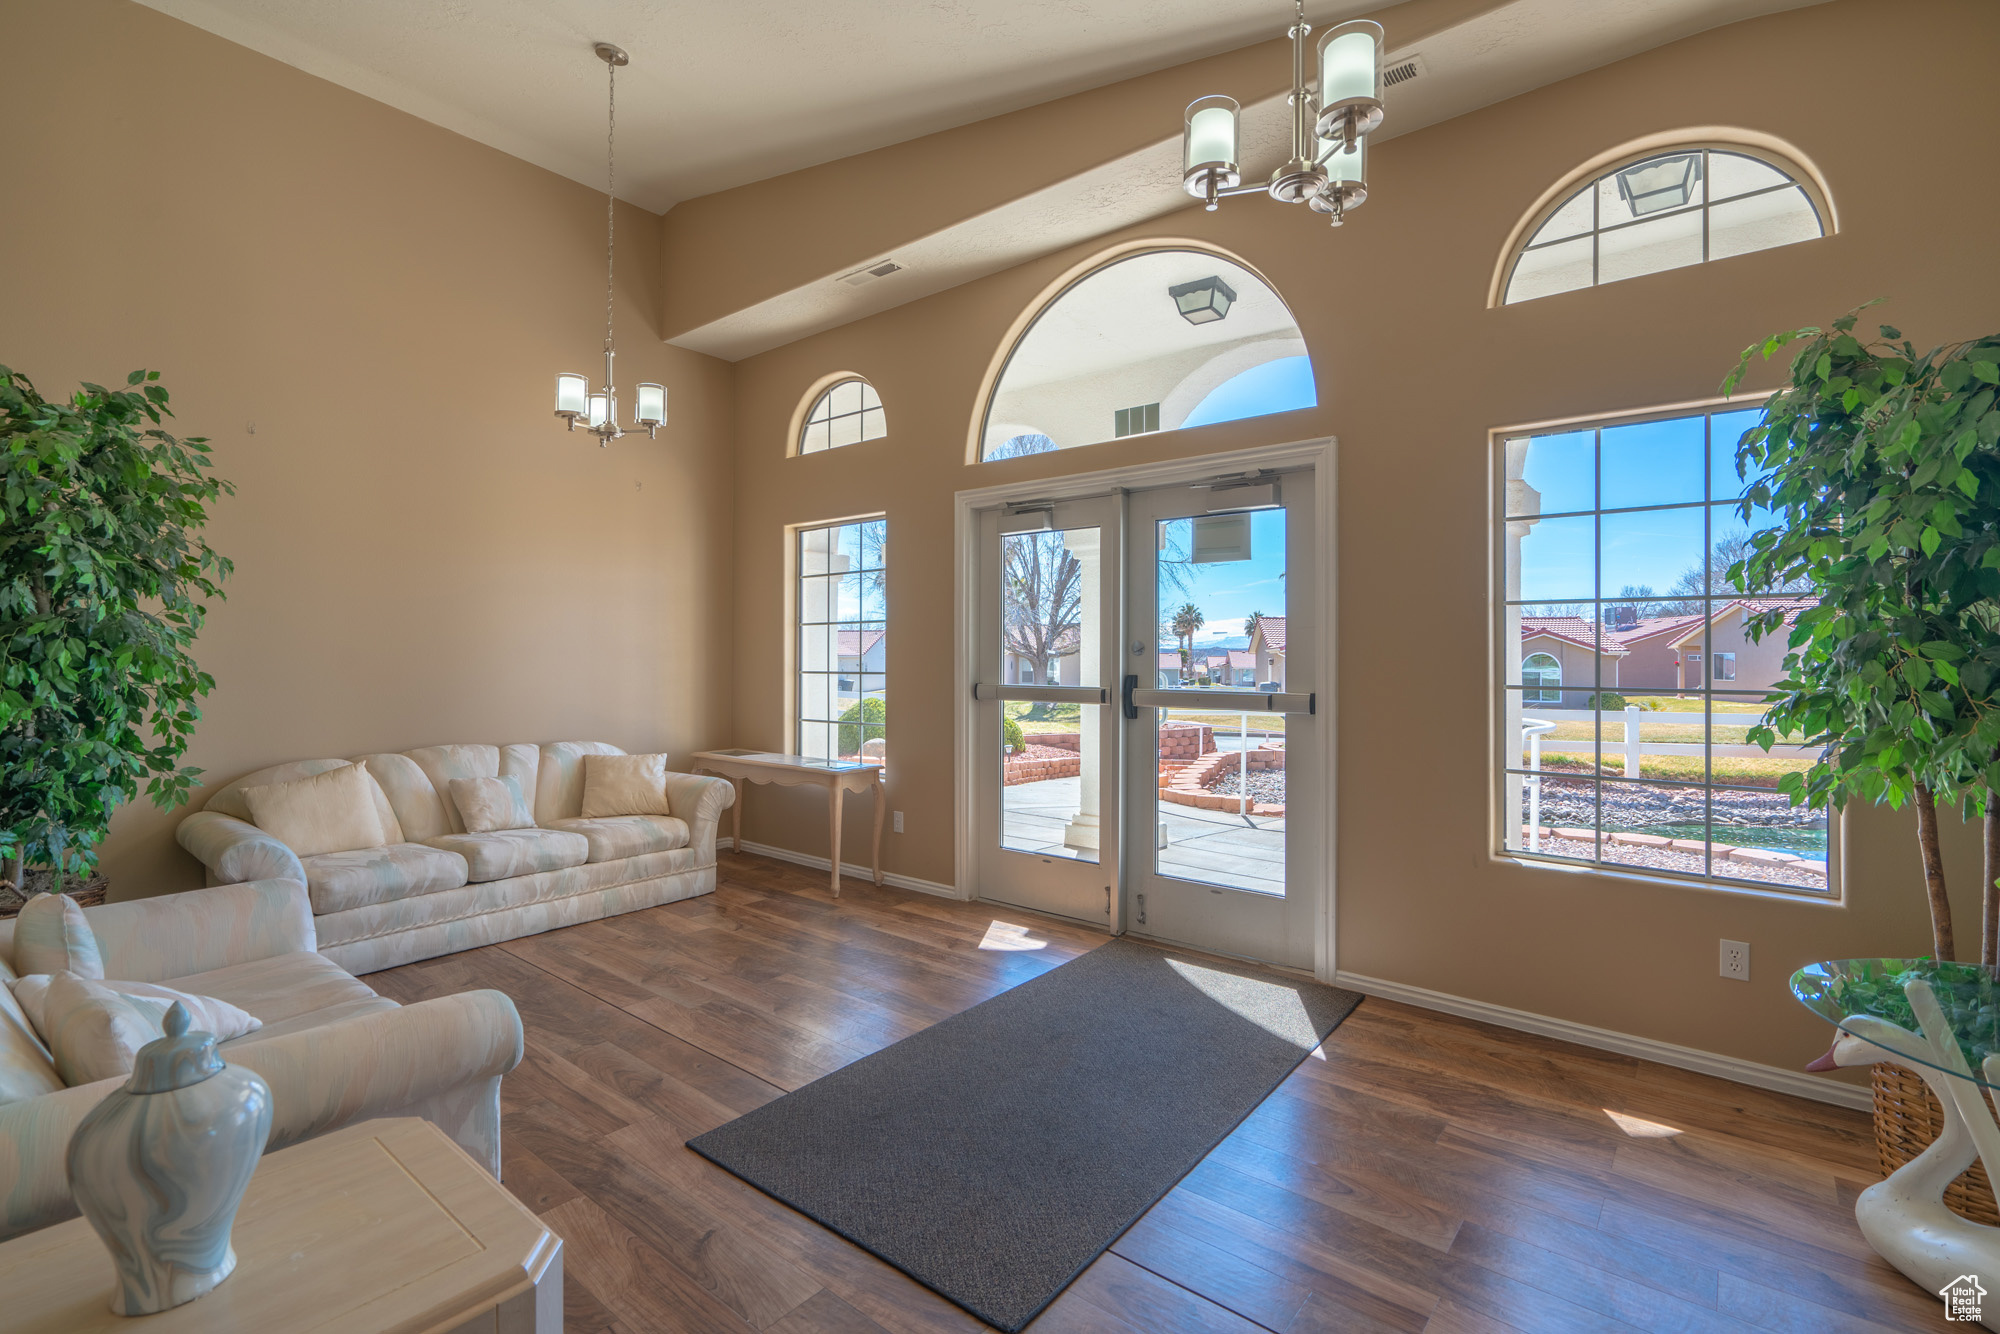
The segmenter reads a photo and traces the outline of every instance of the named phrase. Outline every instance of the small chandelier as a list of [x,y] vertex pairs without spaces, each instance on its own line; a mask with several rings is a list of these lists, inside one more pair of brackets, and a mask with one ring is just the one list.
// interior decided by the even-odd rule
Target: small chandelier
[[1288,32],[1293,48],[1293,83],[1288,102],[1292,112],[1292,157],[1273,172],[1268,184],[1242,186],[1239,152],[1239,103],[1221,94],[1200,98],[1187,107],[1184,129],[1184,188],[1213,212],[1222,198],[1263,192],[1282,203],[1304,202],[1340,227],[1345,213],[1366,200],[1365,137],[1382,123],[1384,113],[1380,95],[1380,60],[1384,31],[1370,20],[1352,20],[1329,29],[1318,42],[1318,84],[1308,84],[1306,40],[1312,30],[1303,15],[1303,0],[1296,0],[1295,22]]
[[[614,375],[613,317],[615,258],[615,69],[630,62],[626,52],[613,44],[600,42],[593,47],[596,55],[606,64],[609,78],[607,134],[607,287],[603,385],[597,392],[589,392],[586,375],[575,373],[558,373],[556,415],[566,421],[568,430],[574,430],[581,419],[603,448],[625,432],[617,423],[618,407]],[[652,439],[667,419],[666,388],[658,383],[640,383],[636,388],[633,429],[645,428]]]

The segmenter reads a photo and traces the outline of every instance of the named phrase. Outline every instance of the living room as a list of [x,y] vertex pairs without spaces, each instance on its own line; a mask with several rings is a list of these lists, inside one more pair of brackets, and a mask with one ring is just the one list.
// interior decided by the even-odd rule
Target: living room
[[[2000,1317],[2000,1215],[1988,1179],[2000,875],[2000,642],[1995,181],[1979,164],[2000,14],[1978,0],[1667,0],[1635,7],[1514,0],[815,6],[15,0],[0,9],[0,109],[12,185],[0,222],[3,788],[0,900],[0,1328],[593,1330],[1928,1328]],[[181,1220],[109,1203],[202,1180],[204,1253],[159,1251]],[[229,1087],[237,1122],[175,1148],[202,1090]]]

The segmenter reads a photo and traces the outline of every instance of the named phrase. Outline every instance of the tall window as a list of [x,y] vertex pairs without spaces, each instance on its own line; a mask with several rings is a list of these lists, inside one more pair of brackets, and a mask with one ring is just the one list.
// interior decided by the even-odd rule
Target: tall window
[[822,392],[809,409],[802,427],[799,448],[800,453],[810,453],[880,438],[886,435],[886,414],[879,397],[869,381],[856,377],[839,381]]
[[883,759],[886,745],[886,520],[874,519],[798,530],[797,754],[822,759]]
[[1554,208],[1514,257],[1502,303],[1511,304],[1576,289],[1821,237],[1825,230],[1818,207],[1793,175],[1772,162],[1743,151],[1693,146],[1640,158],[1588,182]]
[[[1784,773],[1809,768],[1812,751],[1783,742],[1767,753],[1747,739],[1784,667],[1788,635],[1782,628],[1753,643],[1744,632],[1745,616],[1776,609],[1789,620],[1818,601],[1809,586],[1744,590],[1728,571],[1752,549],[1752,534],[1777,523],[1761,506],[1741,513],[1742,497],[1758,477],[1737,477],[1736,443],[1762,416],[1754,409],[1609,420],[1597,426],[1497,439],[1500,633],[1497,642],[1500,851],[1512,856],[1626,868],[1643,873],[1817,894],[1829,890],[1829,811],[1795,807],[1775,787]],[[1550,653],[1526,652],[1528,638],[1552,633],[1560,629],[1567,672]]]

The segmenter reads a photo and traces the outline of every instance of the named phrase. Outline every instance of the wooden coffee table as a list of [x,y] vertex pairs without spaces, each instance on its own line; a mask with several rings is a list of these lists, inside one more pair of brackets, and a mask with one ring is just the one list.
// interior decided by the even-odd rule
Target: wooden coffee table
[[883,884],[880,853],[887,799],[880,762],[826,760],[775,753],[736,749],[697,752],[691,758],[696,770],[727,778],[735,785],[733,845],[740,852],[744,783],[790,786],[818,785],[827,788],[830,828],[831,893],[836,898],[840,893],[842,816],[846,792],[873,791],[875,804],[872,857],[873,883]]
[[81,1217],[0,1244],[0,1327],[13,1334],[266,1334],[279,1330],[358,1334],[560,1334],[562,1327],[562,1241],[435,1125],[412,1117],[367,1121],[265,1156],[253,1176],[232,1231],[238,1268],[212,1292],[167,1312],[130,1318],[109,1311],[113,1265],[99,1238]]

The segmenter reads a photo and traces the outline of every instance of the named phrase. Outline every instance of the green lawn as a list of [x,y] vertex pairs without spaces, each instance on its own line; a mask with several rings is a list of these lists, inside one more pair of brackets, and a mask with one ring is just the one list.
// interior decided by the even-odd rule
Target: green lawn
[[[1713,758],[1712,781],[1743,786],[1775,787],[1780,777],[1788,772],[1802,772],[1810,766],[1811,760],[1770,757],[1721,757]],[[1649,779],[1697,782],[1703,779],[1703,756],[1648,755],[1641,757],[1640,776]],[[1593,770],[1589,757],[1545,752],[1542,757],[1542,772],[1553,775],[1587,775]],[[1621,777],[1625,774],[1622,758],[1607,758],[1598,771],[1607,777]],[[1526,767],[1528,760],[1524,751],[1521,767]]]
[[[1649,711],[1698,713],[1705,711],[1705,701],[1699,696],[1649,696],[1627,695],[1627,701]],[[1761,714],[1768,706],[1761,702],[1718,698],[1712,702],[1712,711],[1719,713],[1744,713]]]

